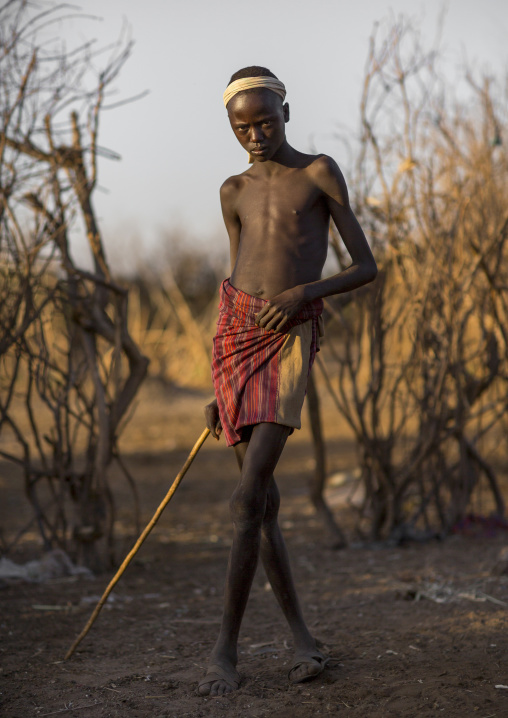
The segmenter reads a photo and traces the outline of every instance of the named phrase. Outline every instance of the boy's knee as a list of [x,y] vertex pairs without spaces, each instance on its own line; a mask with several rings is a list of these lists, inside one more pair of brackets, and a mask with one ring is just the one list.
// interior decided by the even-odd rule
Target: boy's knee
[[258,530],[263,521],[265,510],[265,501],[258,496],[247,493],[237,489],[233,494],[230,501],[230,510],[234,525],[241,530]]

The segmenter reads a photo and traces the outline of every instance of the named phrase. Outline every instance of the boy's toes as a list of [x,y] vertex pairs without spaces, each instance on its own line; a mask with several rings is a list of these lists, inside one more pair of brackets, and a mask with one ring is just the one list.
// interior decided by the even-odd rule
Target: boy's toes
[[214,681],[213,683],[209,684],[210,686],[208,693],[208,695],[213,696],[217,696],[222,694],[222,688],[225,682],[221,681]]
[[317,662],[308,662],[300,663],[292,668],[290,672],[290,681],[294,683],[304,682],[306,680],[310,680],[323,671]]
[[214,696],[224,695],[238,689],[240,684],[240,677],[234,666],[228,667],[222,666],[218,664],[212,664],[208,669],[205,675],[198,684],[198,691],[200,695],[205,696],[209,695]]
[[200,682],[198,685],[198,693],[203,696],[206,696],[211,694],[211,690],[213,686],[213,683],[204,683]]
[[289,672],[288,677],[291,683],[299,683],[314,679],[317,676],[322,673],[330,659],[319,651],[315,650],[307,653],[299,653],[296,657],[293,665]]
[[214,696],[220,696],[232,692],[233,688],[231,688],[225,681],[221,680],[219,681],[215,681],[212,685],[210,690],[209,695]]

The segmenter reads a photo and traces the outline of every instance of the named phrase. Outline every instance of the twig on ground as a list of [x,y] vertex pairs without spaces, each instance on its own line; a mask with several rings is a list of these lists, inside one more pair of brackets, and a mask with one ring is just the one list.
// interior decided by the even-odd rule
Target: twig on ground
[[50,712],[45,714],[41,714],[40,718],[44,718],[47,716],[53,715],[65,712],[75,711],[81,709],[93,707],[102,703],[102,700],[94,703],[81,706],[77,706],[65,707],[65,708]]

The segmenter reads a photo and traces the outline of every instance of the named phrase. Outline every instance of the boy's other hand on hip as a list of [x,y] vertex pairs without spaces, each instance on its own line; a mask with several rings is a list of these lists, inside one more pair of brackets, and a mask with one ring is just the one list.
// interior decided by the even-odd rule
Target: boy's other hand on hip
[[281,293],[270,300],[256,316],[255,323],[260,327],[270,331],[281,332],[287,322],[297,315],[304,305],[306,303],[303,298],[303,287],[297,286]]

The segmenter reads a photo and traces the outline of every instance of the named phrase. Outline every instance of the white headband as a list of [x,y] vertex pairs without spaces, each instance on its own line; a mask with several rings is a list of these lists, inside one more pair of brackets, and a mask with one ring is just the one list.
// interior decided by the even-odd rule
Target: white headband
[[260,77],[252,77],[239,79],[233,82],[228,86],[223,94],[224,105],[226,106],[233,96],[240,92],[248,89],[263,88],[269,89],[281,97],[284,102],[286,95],[286,90],[284,84],[280,81],[278,79],[266,76],[262,76]]

